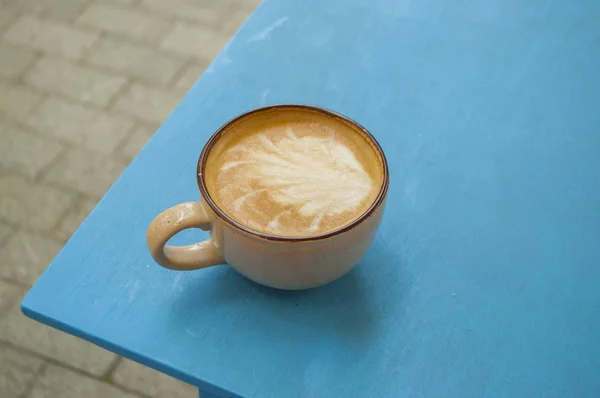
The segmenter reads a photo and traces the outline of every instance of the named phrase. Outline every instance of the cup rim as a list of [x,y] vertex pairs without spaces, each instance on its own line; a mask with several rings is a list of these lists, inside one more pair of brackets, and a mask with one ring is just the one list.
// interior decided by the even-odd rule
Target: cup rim
[[[210,138],[205,145],[198,159],[196,174],[198,186],[203,199],[217,216],[231,226],[240,231],[258,238],[271,241],[291,243],[318,241],[339,235],[352,229],[370,217],[385,200],[389,184],[389,172],[386,157],[380,145],[372,134],[364,127],[352,119],[339,113],[323,107],[303,104],[278,104],[258,108],[245,112],[231,119],[220,127]],[[228,215],[215,203],[207,189],[204,177],[204,171],[208,155],[213,146],[231,125],[248,116],[266,111],[280,109],[295,109],[315,111],[324,115],[338,119],[351,125],[361,131],[370,142],[381,157],[383,168],[383,180],[377,196],[369,208],[357,218],[348,224],[328,232],[319,235],[294,237],[268,234],[250,228],[238,222]]]

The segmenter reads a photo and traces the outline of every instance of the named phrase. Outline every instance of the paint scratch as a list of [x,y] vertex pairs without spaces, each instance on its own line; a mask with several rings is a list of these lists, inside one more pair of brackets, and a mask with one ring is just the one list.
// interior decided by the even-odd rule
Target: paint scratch
[[192,337],[196,337],[197,336],[195,332],[192,330],[188,328],[186,330],[185,328],[185,333],[190,336]]
[[269,89],[265,89],[267,90],[264,90],[261,96],[260,103],[260,105],[264,105],[266,104],[266,100],[270,90]]
[[277,19],[274,23],[273,23],[258,33],[249,38],[247,42],[249,43],[251,42],[262,41],[268,38],[271,32],[277,28],[285,23],[288,19],[288,16]]
[[125,286],[128,292],[129,302],[132,303],[136,298],[140,288],[140,283],[139,279],[134,281],[129,281]]
[[180,292],[183,290],[180,284],[182,277],[182,273],[178,273],[175,277],[171,284],[172,289],[177,291]]

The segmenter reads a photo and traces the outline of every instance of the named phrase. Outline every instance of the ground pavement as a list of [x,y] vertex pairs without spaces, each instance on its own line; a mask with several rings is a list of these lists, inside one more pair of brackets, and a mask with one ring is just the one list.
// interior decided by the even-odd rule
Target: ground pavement
[[106,191],[259,2],[255,0],[0,0],[0,398],[14,398],[195,397],[196,389],[90,344],[27,319],[18,311],[21,298]]

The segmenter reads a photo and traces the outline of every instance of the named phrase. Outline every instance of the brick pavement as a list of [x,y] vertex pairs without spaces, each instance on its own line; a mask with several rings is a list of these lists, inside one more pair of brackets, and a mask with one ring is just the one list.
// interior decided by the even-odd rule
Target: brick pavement
[[118,176],[167,116],[260,0],[0,0],[0,398],[194,397],[196,389],[90,344],[27,319],[18,311],[21,298]]

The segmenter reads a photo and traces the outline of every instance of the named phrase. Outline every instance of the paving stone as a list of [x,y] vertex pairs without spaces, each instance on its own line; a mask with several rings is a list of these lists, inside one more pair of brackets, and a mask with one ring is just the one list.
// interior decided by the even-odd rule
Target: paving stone
[[180,101],[180,96],[170,91],[148,87],[140,84],[133,84],[120,98],[115,105],[113,109],[135,116],[151,123],[161,123],[167,118]]
[[[116,356],[91,344],[28,319],[19,310],[24,285],[30,285],[92,209],[98,199],[121,173],[126,161],[132,159],[178,103],[184,91],[191,87],[258,0],[0,0],[0,126],[9,126],[10,130],[0,129],[0,398],[39,398],[170,397],[197,397],[196,389],[130,361],[124,361],[114,373],[114,382],[124,388],[97,381],[106,373]],[[56,145],[71,148],[47,165],[45,156],[52,158]],[[43,356],[82,371],[73,371],[54,364],[43,364]],[[38,381],[29,394],[23,394],[39,372],[39,365],[43,367]],[[39,181],[33,181],[26,176],[37,176]],[[101,110],[109,106],[115,110]]]
[[244,8],[237,8],[228,15],[223,21],[220,26],[220,30],[230,36],[236,33],[238,29],[242,26],[251,13],[251,11]]
[[140,0],[104,0],[106,1],[104,2],[111,3],[122,6],[129,6],[133,5],[138,4]]
[[252,12],[257,6],[261,4],[262,0],[229,0],[232,5],[234,9],[240,9],[244,10],[248,12]]
[[0,222],[0,249],[5,241],[9,235],[13,233],[13,229],[8,225],[4,223]]
[[0,166],[9,170],[13,170],[30,177],[34,177],[47,167],[53,160],[57,158],[63,149],[61,145],[48,139],[26,132],[15,126],[0,124]]
[[198,393],[197,388],[137,363],[129,360],[123,360],[117,368],[113,376],[113,381],[117,384],[127,388],[155,398],[189,398],[196,397]]
[[81,24],[92,26],[106,31],[128,36],[139,41],[148,42],[153,42],[164,34],[169,29],[170,23],[168,19],[163,18],[145,13],[135,9],[120,7],[107,4],[96,3],[89,7],[77,20]]
[[175,85],[176,88],[187,91],[191,88],[203,73],[208,65],[202,64],[191,64],[186,70],[182,76],[180,77]]
[[29,84],[44,91],[56,92],[65,95],[74,99],[92,103],[102,106],[106,105],[113,96],[125,85],[126,81],[125,77],[118,77],[111,75],[89,68],[84,67],[60,60],[51,58],[43,58],[37,63],[32,71],[26,79]]
[[15,79],[19,77],[34,58],[34,53],[27,49],[20,48],[4,42],[0,42],[0,77],[7,79]]
[[14,119],[20,121],[24,120],[30,113],[40,102],[42,97],[39,93],[25,86],[2,82],[0,80],[0,115],[4,115],[7,119]]
[[18,15],[18,10],[13,7],[9,8],[5,3],[0,9],[0,34],[12,24],[17,19]]
[[88,2],[88,0],[4,0],[5,4],[20,8],[28,11],[57,19],[70,19],[79,14]]
[[[14,300],[11,307],[0,319],[0,340],[7,342],[14,346],[21,347],[46,357],[51,358],[93,375],[100,376],[107,370],[115,359],[116,355],[93,344],[39,323],[24,316],[20,309],[20,303],[25,292],[21,292]],[[61,395],[36,395],[50,398],[66,397]],[[80,377],[80,382],[69,384],[82,384],[86,379]],[[77,397],[92,398],[88,395],[82,394]]]
[[182,55],[195,57],[201,60],[212,60],[221,50],[226,44],[228,40],[228,36],[205,27],[183,23],[179,23],[175,27],[165,38],[161,43],[161,47]]
[[59,219],[74,202],[74,195],[40,183],[30,181],[20,176],[0,174],[0,219],[4,220],[12,225],[16,225],[31,230],[48,232],[58,223]]
[[160,0],[143,0],[140,4],[142,8],[147,8],[161,14],[171,15],[179,18],[186,19],[203,24],[216,25],[226,16],[229,10],[226,2],[210,0],[172,0],[168,1]]
[[146,144],[155,132],[157,128],[153,128],[146,126],[138,126],[125,144],[122,148],[122,152],[126,159],[129,161],[133,160],[135,157]]
[[59,238],[64,240],[68,240],[79,227],[92,210],[93,210],[97,203],[97,201],[93,200],[85,200],[81,203],[68,213],[68,214],[63,220],[55,231],[55,235]]
[[[0,280],[0,317],[5,313],[10,310],[18,298],[20,293],[22,289],[6,281]],[[1,365],[1,359],[0,362]]]
[[48,173],[45,177],[46,181],[68,186],[77,191],[99,199],[111,186],[125,168],[125,164],[103,154],[80,147],[70,149],[67,153]]
[[55,240],[26,232],[16,232],[0,249],[0,258],[2,258],[0,265],[0,275],[11,280],[27,285],[32,285],[47,267],[61,249],[63,245]]
[[43,133],[74,144],[82,144],[91,149],[108,154],[113,152],[118,145],[123,141],[132,128],[134,123],[131,119],[66,101],[58,98],[49,98],[31,115],[26,124]]
[[149,46],[130,43],[112,38],[106,38],[97,46],[96,46],[87,59],[89,63],[113,69],[119,72],[122,72],[137,78],[159,83],[163,84],[167,83],[184,64],[185,60],[162,53],[155,48]]
[[99,33],[93,33],[69,26],[63,23],[46,20],[42,20],[28,15],[23,16],[5,32],[3,38],[7,41],[11,43],[50,53],[61,55],[73,59],[78,59],[91,45],[98,37]]
[[52,398],[56,397],[65,398],[140,398],[132,394],[126,393],[116,387],[100,381],[88,378],[84,378],[80,375],[67,369],[50,364],[41,377],[34,386],[29,394],[29,398]]
[[43,363],[43,360],[31,355],[7,346],[4,344],[0,344],[0,390],[2,398],[20,398],[33,383],[37,372],[39,371]]

